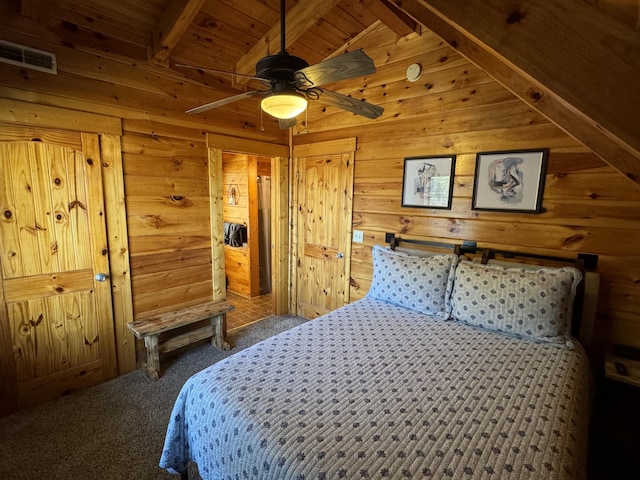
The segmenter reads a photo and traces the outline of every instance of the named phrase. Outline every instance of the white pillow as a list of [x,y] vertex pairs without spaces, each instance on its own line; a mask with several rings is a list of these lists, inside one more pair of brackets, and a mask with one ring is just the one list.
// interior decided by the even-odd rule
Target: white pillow
[[453,273],[459,258],[453,254],[440,254],[428,256],[415,256],[402,253],[396,253],[389,249],[374,245],[372,252],[374,272],[371,287],[367,295],[373,298],[444,319],[448,318],[451,310],[450,297],[453,281]]
[[472,262],[460,262],[456,268],[454,285],[451,299],[452,307],[451,315],[456,320],[502,333],[549,343],[562,344],[572,348],[573,344],[570,339],[572,311],[576,288],[583,276],[575,267],[530,269],[524,268],[507,268],[496,265],[484,265]]

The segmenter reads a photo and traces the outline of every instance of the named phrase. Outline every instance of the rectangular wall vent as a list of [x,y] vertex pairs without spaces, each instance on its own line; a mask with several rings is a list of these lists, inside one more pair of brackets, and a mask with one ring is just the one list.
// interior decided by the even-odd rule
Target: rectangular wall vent
[[11,64],[41,71],[53,74],[57,74],[56,56],[52,53],[17,44],[4,40],[0,40],[0,62]]

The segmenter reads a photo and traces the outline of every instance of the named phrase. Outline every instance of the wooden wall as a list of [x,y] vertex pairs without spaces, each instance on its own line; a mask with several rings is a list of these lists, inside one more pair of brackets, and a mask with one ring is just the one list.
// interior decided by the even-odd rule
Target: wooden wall
[[[408,238],[444,240],[476,240],[480,245],[511,249],[523,249],[558,255],[573,255],[578,252],[599,254],[598,271],[602,277],[599,307],[600,321],[612,341],[640,347],[640,189],[558,128],[554,126],[429,32],[398,39],[381,26],[352,47],[362,47],[379,68],[376,75],[365,79],[365,85],[353,82],[337,90],[383,106],[386,112],[376,121],[329,109],[324,114],[322,105],[312,104],[308,114],[308,125],[298,124],[293,140],[297,144],[354,136],[358,139],[355,166],[353,227],[364,232],[364,244],[353,243],[351,260],[351,301],[361,298],[368,290],[372,274],[371,245],[384,243],[386,231]],[[549,147],[550,153],[543,202],[544,212],[539,215],[473,211],[471,205],[476,152],[520,149]],[[408,156],[457,154],[452,210],[401,208],[403,158]],[[405,70],[412,63],[422,64],[423,74],[416,83],[405,80]]]
[[[328,87],[386,107],[384,116],[374,122],[312,102],[307,125],[301,124],[294,131],[294,144],[357,136],[353,225],[365,232],[365,243],[353,245],[351,300],[365,295],[371,278],[370,245],[383,242],[387,230],[418,238],[473,239],[485,245],[568,253],[597,253],[603,281],[599,311],[614,341],[640,346],[640,258],[637,252],[640,236],[640,190],[593,154],[535,112],[429,32],[399,39],[380,23],[348,48],[362,47],[378,66],[378,74]],[[0,97],[123,118],[123,152],[135,315],[169,307],[163,296],[177,302],[194,303],[208,294],[204,270],[211,257],[204,250],[203,226],[209,221],[209,213],[202,208],[206,131],[286,144],[287,139],[274,122],[266,121],[264,133],[257,127],[256,102],[239,103],[195,117],[183,114],[187,108],[228,95],[226,91],[215,91],[165,69],[143,62],[135,63],[114,53],[74,49],[32,30],[28,36],[0,26],[0,34],[7,40],[51,51],[58,55],[59,71],[57,77],[0,63]],[[475,152],[536,147],[550,148],[549,169],[543,203],[545,213],[538,215],[513,215],[470,210]],[[402,165],[404,156],[458,154],[452,211],[400,208]],[[425,71],[417,83],[409,83],[404,76],[408,64],[420,63]]]
[[274,121],[264,120],[265,131],[261,132],[256,124],[256,107],[251,100],[196,116],[185,115],[185,109],[234,93],[204,87],[167,69],[144,62],[133,64],[117,54],[108,52],[82,51],[38,37],[41,32],[35,29],[30,37],[0,26],[2,38],[56,53],[58,60],[58,76],[0,63],[0,97],[25,101],[114,116],[123,119],[122,147],[125,176],[125,189],[131,260],[134,312],[136,316],[199,302],[211,296],[211,262],[206,132],[232,134],[269,142],[286,143],[286,137]]
[[[206,133],[231,135],[283,144],[287,142],[286,132],[280,131],[276,122],[265,118],[263,131],[258,127],[258,107],[251,100],[196,116],[185,115],[184,110],[238,92],[207,88],[167,69],[144,62],[134,63],[113,52],[74,49],[35,29],[27,36],[0,25],[0,38],[56,53],[58,60],[58,76],[0,63],[0,98],[16,100],[30,104],[55,106],[75,112],[78,121],[82,121],[81,112],[99,113],[122,119],[122,153],[125,189],[125,201],[117,206],[127,210],[133,307],[133,315],[137,317],[194,304],[211,299],[212,287],[208,156],[206,142]],[[20,122],[22,116],[31,114],[29,109],[13,108],[3,111],[2,120]],[[64,129],[66,119],[61,118],[59,128]]]
[[124,177],[129,238],[134,312],[136,316],[210,301],[212,297],[211,262],[211,233],[207,150],[204,138],[180,138],[181,131],[165,135],[148,135],[133,122],[125,121],[125,133],[123,137],[123,151]]

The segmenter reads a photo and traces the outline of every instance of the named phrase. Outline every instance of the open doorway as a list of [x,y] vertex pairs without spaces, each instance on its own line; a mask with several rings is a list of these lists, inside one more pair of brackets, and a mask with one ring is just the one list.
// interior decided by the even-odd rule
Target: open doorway
[[225,275],[227,300],[235,306],[235,311],[227,314],[227,328],[231,330],[257,321],[273,314],[271,294],[272,286],[271,269],[271,171],[272,157],[232,152],[222,152],[222,175],[223,197]]
[[[234,315],[244,317],[240,322],[245,323],[256,320],[252,316],[263,318],[267,314],[283,315],[289,313],[289,244],[290,240],[289,223],[289,146],[218,135],[208,134],[210,177],[212,244],[212,260],[214,291],[214,300],[226,298],[237,304],[235,312],[227,316],[227,329],[235,328]],[[236,249],[229,254],[224,242],[224,222],[243,224],[245,220],[239,217],[232,207],[239,207],[246,203],[246,236],[247,244],[254,240],[253,250],[256,254],[250,256],[249,277],[245,277],[246,287],[237,295],[238,288],[227,288],[228,269],[226,264],[237,263],[237,257],[240,251]],[[246,187],[238,176],[225,176],[223,164],[226,168],[227,159],[256,166],[246,173]],[[259,230],[261,223],[269,225],[269,237],[262,235],[263,244],[261,248]],[[268,205],[268,211],[259,212],[259,196],[270,198],[270,202],[263,201],[263,208]],[[270,277],[270,286],[260,281],[260,277]],[[271,258],[264,261],[268,250]],[[268,181],[270,185],[269,192],[265,187]],[[262,270],[260,266],[261,256],[263,260]],[[254,313],[246,314],[252,308]],[[259,158],[269,160],[259,162]]]

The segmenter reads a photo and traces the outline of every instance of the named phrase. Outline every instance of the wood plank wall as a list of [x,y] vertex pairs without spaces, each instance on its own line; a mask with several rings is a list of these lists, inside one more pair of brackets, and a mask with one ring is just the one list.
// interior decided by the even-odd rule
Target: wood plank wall
[[179,138],[176,132],[173,137],[147,134],[136,127],[136,122],[125,122],[125,133],[123,137],[123,160],[131,265],[134,315],[139,316],[151,312],[163,311],[212,300],[211,262],[211,238],[207,150],[204,138]]
[[[35,29],[29,37],[0,25],[1,38],[56,53],[59,67],[57,76],[0,63],[0,97],[68,109],[77,112],[101,113],[122,119],[122,149],[131,267],[132,298],[135,318],[210,300],[212,292],[209,191],[206,134],[213,133],[243,137],[268,142],[287,144],[287,136],[274,121],[264,118],[264,131],[260,131],[258,106],[251,101],[197,116],[185,115],[185,109],[238,92],[206,88],[165,68],[141,62],[136,65],[111,52],[82,51],[38,37],[41,32]],[[5,111],[2,120],[19,122],[22,111]]]
[[[568,256],[579,252],[599,254],[598,272],[602,275],[599,309],[600,321],[611,341],[640,346],[640,189],[511,94],[429,32],[397,39],[381,26],[352,47],[362,47],[374,60],[379,72],[362,83],[353,82],[337,90],[383,106],[386,112],[376,122],[336,110],[312,104],[308,113],[308,123],[296,126],[293,142],[297,144],[354,136],[358,139],[355,168],[353,228],[364,231],[364,244],[353,243],[350,301],[360,298],[369,290],[372,273],[370,246],[384,243],[386,231],[408,238],[452,241],[475,240],[481,245],[507,249],[520,249]],[[543,202],[544,212],[540,215],[473,211],[471,205],[476,152],[520,149],[549,147],[550,153]],[[403,158],[408,156],[457,154],[452,210],[401,208]],[[423,75],[413,84],[405,79],[405,70],[412,63],[422,64]]]
[[[640,258],[637,253],[640,237],[640,191],[598,158],[525,105],[429,32],[397,39],[389,30],[380,25],[350,47],[363,47],[379,67],[376,76],[344,82],[330,88],[385,106],[385,116],[373,122],[313,102],[308,113],[308,124],[301,123],[294,131],[294,143],[327,140],[349,136],[358,136],[353,226],[365,232],[365,243],[353,245],[351,300],[365,295],[371,278],[370,245],[384,242],[384,233],[389,230],[418,238],[474,239],[487,245],[548,251],[597,253],[603,281],[599,311],[612,340],[640,347]],[[196,302],[203,294],[203,277],[194,276],[192,284],[178,277],[210,260],[196,231],[179,232],[176,224],[153,226],[152,216],[175,215],[182,201],[169,196],[193,197],[192,186],[203,187],[196,177],[204,164],[204,131],[282,143],[287,141],[274,122],[265,122],[265,132],[259,131],[255,105],[251,101],[195,117],[185,115],[183,110],[228,94],[205,88],[156,66],[142,62],[135,65],[114,53],[77,50],[39,37],[36,30],[28,37],[0,26],[1,38],[57,53],[60,73],[55,76],[0,63],[0,97],[119,117],[123,119],[123,156],[126,179],[126,202],[129,213],[134,295],[138,313],[167,306],[152,298],[163,295],[150,279],[159,272],[177,272],[169,277],[153,279],[170,282],[186,295],[183,300]],[[550,147],[549,170],[543,203],[546,212],[540,215],[515,215],[470,211],[474,158],[477,151]],[[452,211],[441,211],[400,208],[402,159],[409,155],[458,154]],[[128,191],[137,187],[134,178],[147,177],[156,179],[155,194]],[[419,62],[425,72],[417,83],[409,83],[403,78],[408,64]],[[197,200],[189,212],[206,224],[209,212],[200,212]],[[157,263],[135,264],[145,256],[156,257]],[[163,237],[164,245],[151,239],[156,236]]]
[[265,132],[260,132],[258,109],[251,101],[193,116],[183,113],[188,108],[232,93],[204,87],[165,68],[143,62],[133,65],[117,54],[108,52],[82,51],[38,37],[38,30],[29,37],[0,26],[2,38],[56,53],[58,60],[58,76],[0,63],[0,97],[119,117],[123,119],[122,147],[125,176],[125,189],[131,260],[134,312],[135,316],[200,302],[211,296],[211,263],[206,133],[232,134],[271,142],[286,143],[286,133],[279,130],[276,122],[265,119]]

